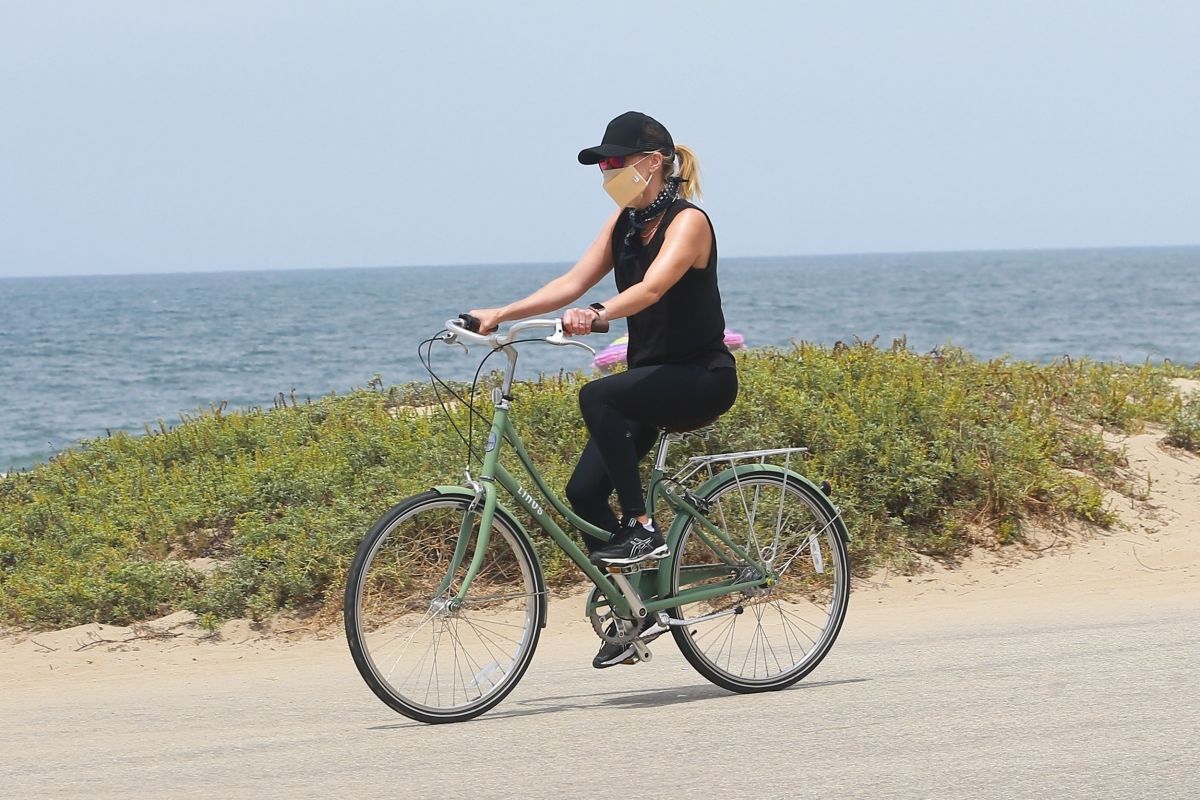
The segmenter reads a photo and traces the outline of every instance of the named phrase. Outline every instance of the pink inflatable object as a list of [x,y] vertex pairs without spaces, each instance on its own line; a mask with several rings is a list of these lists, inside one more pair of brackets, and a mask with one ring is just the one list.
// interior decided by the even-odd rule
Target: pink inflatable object
[[[599,352],[594,359],[594,366],[603,371],[608,371],[614,368],[617,364],[624,363],[626,359],[628,342],[628,336],[621,336],[610,345]],[[724,331],[724,341],[727,347],[731,350],[739,349],[745,346],[745,341],[743,335],[726,327]]]

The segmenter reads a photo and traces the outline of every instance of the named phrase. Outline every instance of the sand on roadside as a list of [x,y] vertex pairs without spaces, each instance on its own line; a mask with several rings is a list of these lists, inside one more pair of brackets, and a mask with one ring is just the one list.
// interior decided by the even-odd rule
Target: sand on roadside
[[[1163,429],[1149,425],[1144,432],[1128,436],[1105,435],[1108,445],[1124,452],[1138,497],[1109,492],[1108,501],[1121,521],[1109,531],[1073,524],[1057,530],[1034,529],[1025,544],[978,550],[953,568],[931,561],[916,575],[898,575],[885,570],[854,583],[847,625],[861,630],[906,628],[918,631],[923,625],[960,624],[1001,616],[1009,620],[1037,619],[1081,608],[1200,607],[1200,456],[1165,445]],[[169,673],[202,681],[223,674],[317,668],[320,663],[349,664],[349,656],[339,628],[314,631],[283,617],[261,627],[247,620],[228,621],[216,633],[200,629],[193,614],[183,611],[155,621],[128,627],[92,624],[51,632],[0,635],[0,687],[42,695],[68,683],[98,684],[142,680]],[[548,625],[539,647],[583,652],[594,646],[594,636],[583,615],[582,592],[552,600]],[[1181,393],[1200,389],[1200,381],[1176,381]]]

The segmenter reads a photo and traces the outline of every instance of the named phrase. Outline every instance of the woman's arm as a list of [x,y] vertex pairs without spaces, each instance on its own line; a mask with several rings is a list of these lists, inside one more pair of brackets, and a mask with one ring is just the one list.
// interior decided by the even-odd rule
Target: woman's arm
[[490,332],[502,322],[536,316],[565,306],[575,301],[602,279],[613,267],[613,257],[611,239],[613,228],[620,212],[617,211],[607,219],[596,238],[576,264],[566,273],[550,281],[530,295],[501,308],[471,310],[469,314],[481,320],[480,332]]
[[[648,269],[642,281],[630,287],[605,303],[605,319],[612,320],[633,315],[655,303],[695,265],[711,242],[711,231],[706,217],[700,210],[684,209],[672,222],[666,232],[661,250]],[[589,309],[571,309],[564,317],[564,329],[571,334],[588,334],[595,313]]]

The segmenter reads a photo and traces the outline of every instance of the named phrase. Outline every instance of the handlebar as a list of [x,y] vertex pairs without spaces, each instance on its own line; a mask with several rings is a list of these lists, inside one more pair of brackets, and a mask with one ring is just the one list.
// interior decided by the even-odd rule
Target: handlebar
[[[462,313],[458,318],[463,321],[462,324],[469,331],[475,333],[479,333],[480,320],[467,313]],[[600,333],[607,333],[609,330],[609,321],[596,318],[591,325],[591,332]],[[553,322],[552,320],[529,320],[525,322],[542,322],[546,323]],[[523,325],[523,322],[519,322],[518,325]]]
[[[531,319],[519,321],[510,326],[506,333],[496,332],[486,335],[478,332],[480,320],[468,314],[460,314],[457,319],[446,321],[446,327],[449,332],[448,342],[460,341],[486,345],[494,349],[501,348],[513,343],[521,332],[541,328],[555,331],[544,339],[552,344],[563,346],[578,346],[588,350],[594,354],[594,349],[587,345],[571,338],[563,331],[562,319]],[[610,329],[607,321],[598,319],[593,322],[592,332],[605,333]]]

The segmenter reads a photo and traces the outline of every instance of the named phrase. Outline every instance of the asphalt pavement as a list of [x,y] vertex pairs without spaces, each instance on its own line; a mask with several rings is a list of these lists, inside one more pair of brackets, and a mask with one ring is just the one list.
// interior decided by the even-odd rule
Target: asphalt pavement
[[233,663],[123,675],[113,679],[60,681],[6,691],[0,702],[0,794],[7,797],[436,798],[690,797],[775,798],[1194,798],[1200,796],[1200,620],[1187,602],[1128,609],[1056,610],[1009,620],[1001,607],[986,605],[943,621],[928,613],[910,626],[902,614],[874,614],[859,625],[853,605],[845,629],[829,657],[806,680],[783,692],[735,695],[703,681],[678,654],[669,636],[658,641],[652,663],[595,671],[589,664],[596,644],[583,620],[555,618],[523,683],[498,708],[470,723],[430,726],[408,721],[381,704],[362,683],[340,641],[318,642]]

